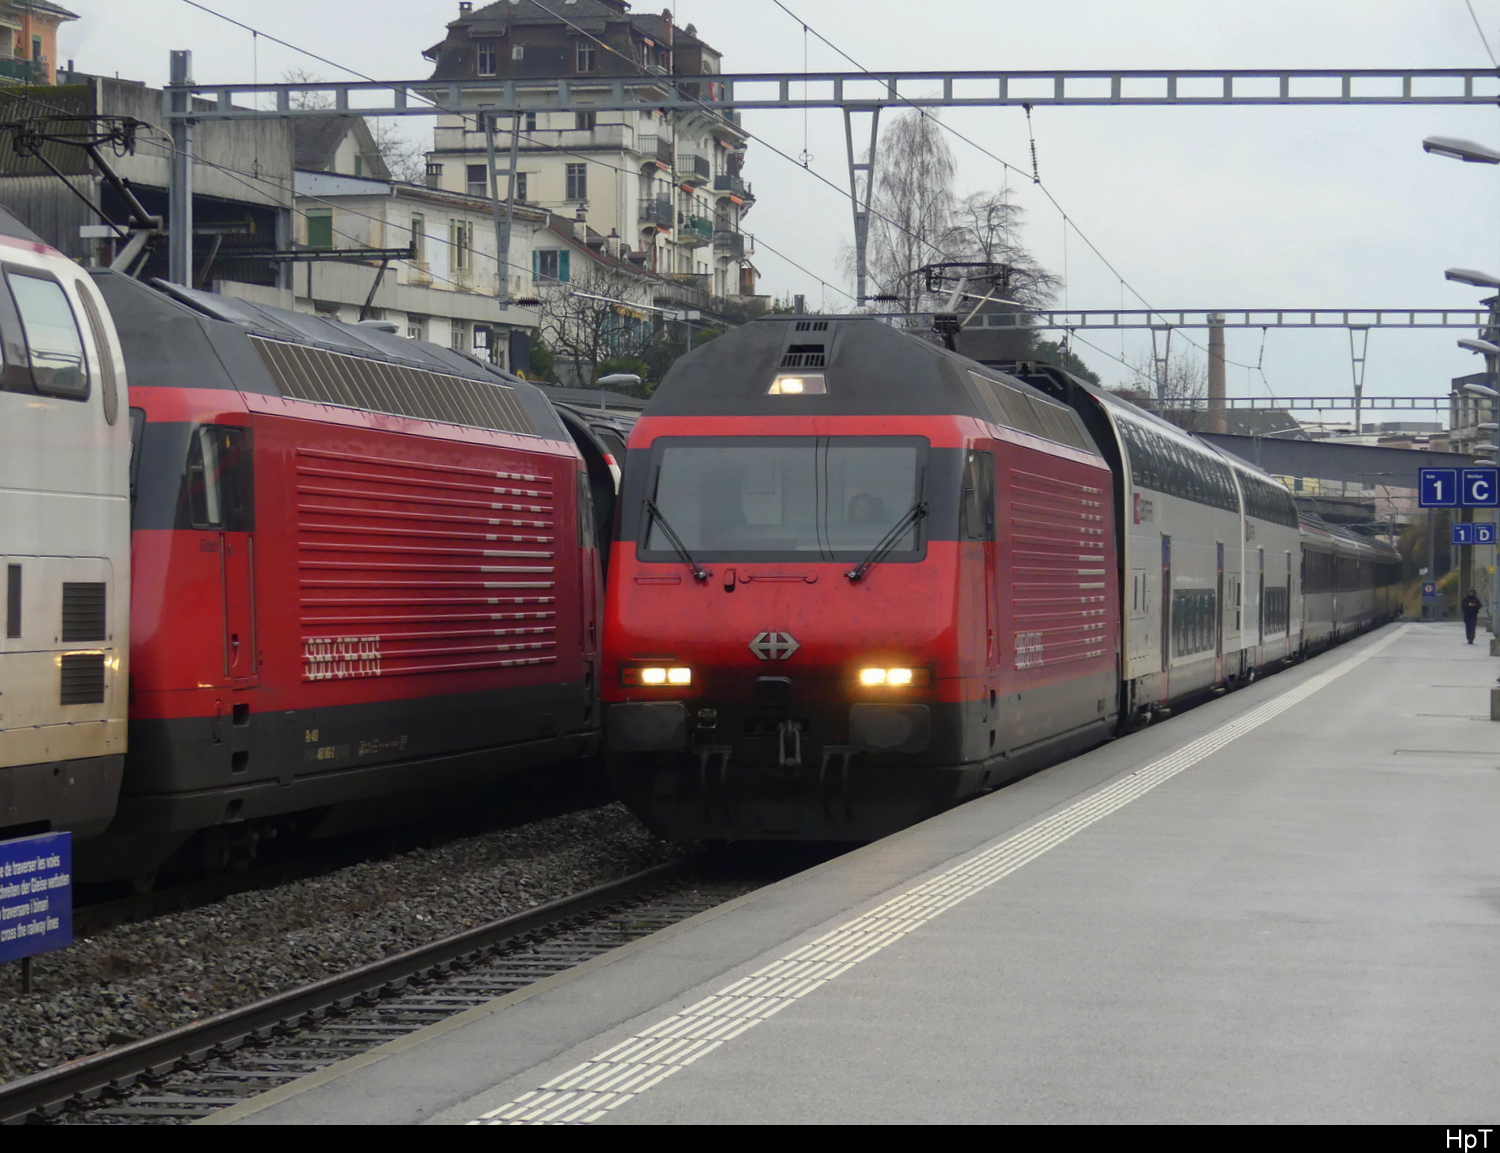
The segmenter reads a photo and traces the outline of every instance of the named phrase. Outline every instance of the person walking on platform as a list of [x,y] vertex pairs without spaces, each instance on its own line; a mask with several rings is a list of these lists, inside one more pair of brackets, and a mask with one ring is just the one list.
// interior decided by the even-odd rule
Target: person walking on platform
[[1462,601],[1461,607],[1467,638],[1467,643],[1473,645],[1476,633],[1478,615],[1482,607],[1482,603],[1478,597],[1476,589],[1471,587]]

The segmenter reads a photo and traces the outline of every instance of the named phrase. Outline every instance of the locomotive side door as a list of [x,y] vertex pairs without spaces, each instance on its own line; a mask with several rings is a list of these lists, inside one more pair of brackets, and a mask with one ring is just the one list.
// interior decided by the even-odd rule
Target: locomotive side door
[[258,685],[254,572],[254,530],[253,477],[249,429],[219,426],[204,426],[197,429],[190,461],[193,523],[218,531],[223,614],[223,676],[236,690]]

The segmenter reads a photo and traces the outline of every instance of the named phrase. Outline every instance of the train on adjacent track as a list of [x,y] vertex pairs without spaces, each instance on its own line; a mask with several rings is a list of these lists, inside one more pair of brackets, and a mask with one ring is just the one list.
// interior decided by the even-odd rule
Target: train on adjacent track
[[608,590],[602,679],[608,770],[621,796],[652,829],[676,839],[859,840],[880,836],[1163,715],[1399,615],[1399,555],[1387,545],[1301,517],[1289,491],[1268,475],[1123,400],[1045,365],[982,365],[872,317],[773,317],[726,334],[675,364],[631,434]]
[[398,821],[496,794],[526,769],[559,781],[589,774],[607,732],[607,766],[623,798],[655,829],[674,837],[862,839],[882,834],[1394,615],[1396,555],[1382,545],[1299,518],[1290,495],[1270,478],[1118,399],[1046,367],[987,368],[871,318],[768,318],[721,337],[674,367],[641,420],[579,406],[457,352],[383,332],[75,265],[0,212],[0,546],[6,632],[0,644],[0,837],[72,830],[78,879],[149,884],[163,862],[215,868],[249,859],[266,836],[316,836]]
[[540,389],[451,350],[398,336],[72,264],[9,217],[0,217],[0,328],[6,366],[0,398],[0,564],[6,573],[4,650],[0,650],[0,837],[70,829],[79,880],[150,879],[158,866],[183,850],[210,867],[252,855],[259,838],[291,832],[314,835],[386,822],[491,792],[519,769],[583,765],[599,745],[597,670],[602,577],[595,532],[611,516],[619,423],[550,403]]

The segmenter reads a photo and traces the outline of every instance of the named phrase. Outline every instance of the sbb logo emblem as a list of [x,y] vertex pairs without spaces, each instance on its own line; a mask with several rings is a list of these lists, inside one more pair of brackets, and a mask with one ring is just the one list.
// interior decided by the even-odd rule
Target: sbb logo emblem
[[800,648],[800,644],[788,633],[780,632],[761,632],[751,641],[749,646],[752,652],[762,661],[778,660],[783,661],[790,659]]

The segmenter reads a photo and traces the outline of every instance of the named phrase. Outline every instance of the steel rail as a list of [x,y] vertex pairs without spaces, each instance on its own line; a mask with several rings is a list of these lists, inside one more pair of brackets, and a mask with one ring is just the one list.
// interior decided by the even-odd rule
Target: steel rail
[[513,940],[645,894],[683,875],[694,861],[694,857],[662,865],[372,963],[170,1031],[161,1035],[85,1057],[0,1086],[0,1124],[19,1124],[36,1115],[53,1115],[71,1100],[95,1100],[109,1088],[130,1089],[143,1077],[166,1075],[186,1063],[205,1060],[217,1050],[234,1050],[250,1039],[269,1039],[277,1029],[316,1021],[326,1010],[347,1008],[387,990],[399,990],[415,978],[481,959],[485,954]]

